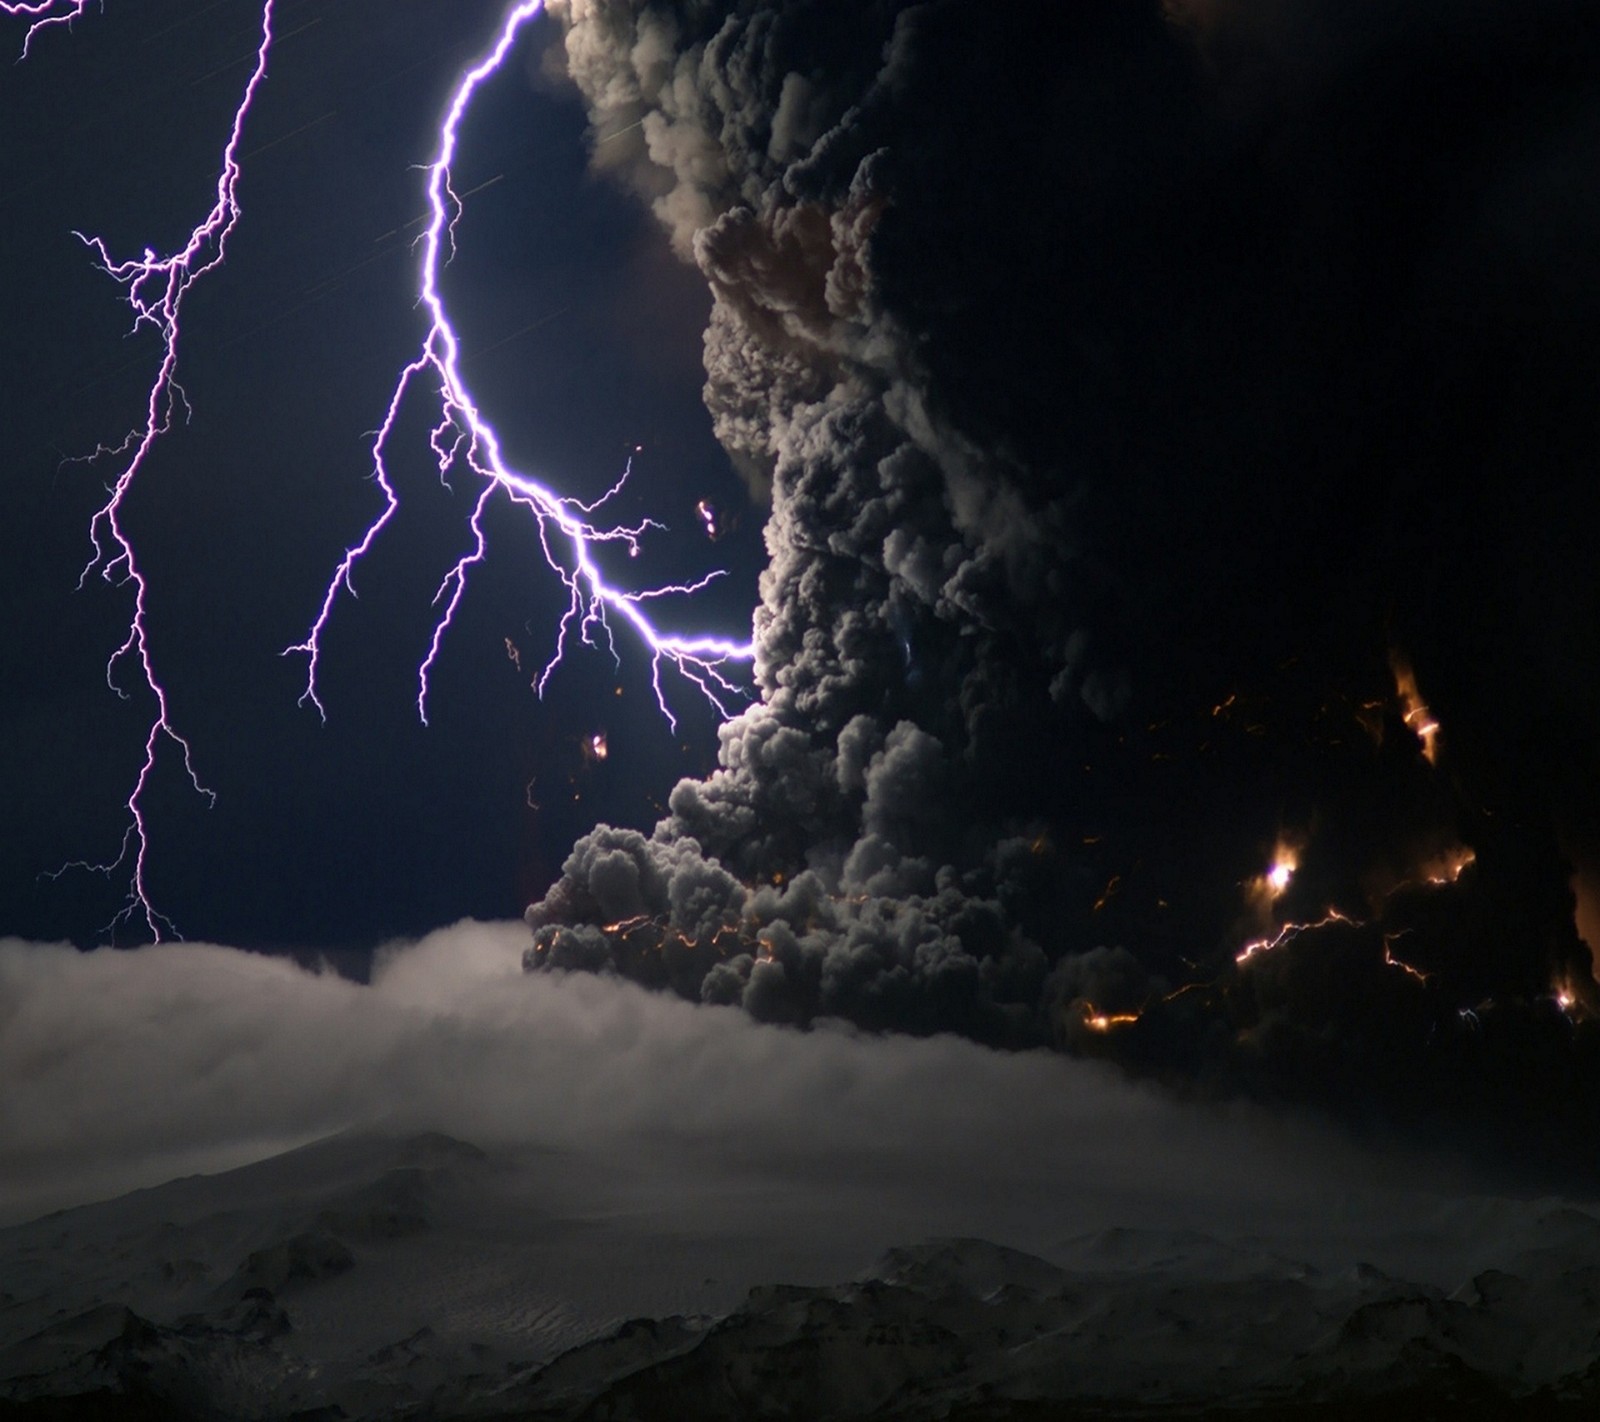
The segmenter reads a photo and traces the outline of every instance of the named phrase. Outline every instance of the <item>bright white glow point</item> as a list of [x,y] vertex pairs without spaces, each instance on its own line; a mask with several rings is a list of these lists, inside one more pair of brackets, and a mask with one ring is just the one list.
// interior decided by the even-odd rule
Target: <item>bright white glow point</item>
[[1246,895],[1259,913],[1266,914],[1288,889],[1299,866],[1299,845],[1280,837],[1274,848],[1272,860],[1266,871],[1246,883]]

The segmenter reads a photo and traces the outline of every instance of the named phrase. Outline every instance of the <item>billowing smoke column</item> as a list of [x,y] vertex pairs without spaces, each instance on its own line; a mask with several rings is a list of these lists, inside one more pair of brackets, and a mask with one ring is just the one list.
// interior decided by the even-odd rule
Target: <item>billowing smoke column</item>
[[1426,1117],[1467,1080],[1514,1117],[1535,1090],[1571,1101],[1560,1128],[1596,1125],[1594,983],[1567,880],[1600,838],[1598,594],[1585,547],[1595,522],[1596,267],[1600,38],[1575,4],[1480,5],[1445,24],[1430,5],[1083,3],[1037,6],[551,0],[594,122],[596,160],[642,194],[712,287],[705,396],[720,438],[771,509],[755,641],[760,703],[723,727],[719,772],[679,784],[652,835],[602,826],[576,844],[559,882],[530,911],[529,967],[606,968],[780,1022],[836,1015],[873,1028],[960,1031],[999,1043],[1055,1041],[1167,1076]]

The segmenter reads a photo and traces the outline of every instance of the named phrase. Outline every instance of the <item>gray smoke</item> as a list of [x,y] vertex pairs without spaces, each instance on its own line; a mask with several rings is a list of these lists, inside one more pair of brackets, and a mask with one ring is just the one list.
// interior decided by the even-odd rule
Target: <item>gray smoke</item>
[[[1009,813],[985,781],[997,756],[1018,757],[994,721],[1027,677],[1048,721],[1079,691],[1102,711],[1114,709],[1118,691],[1105,673],[1073,681],[1086,637],[1046,592],[1065,589],[1064,497],[1030,498],[1017,455],[998,444],[983,448],[942,411],[918,356],[919,332],[896,311],[874,269],[879,242],[916,240],[906,229],[924,198],[901,190],[909,166],[898,148],[926,94],[914,87],[929,7],[894,5],[678,6],[560,3],[569,69],[591,106],[599,160],[648,197],[679,251],[699,265],[715,297],[705,341],[706,397],[719,437],[771,505],[755,626],[760,703],[722,729],[721,769],[706,781],[680,782],[653,836],[601,827],[577,844],[557,886],[529,911],[535,964],[617,967],[714,1002],[741,1002],[760,1017],[796,1021],[831,1013],[867,1023],[1040,1040],[1048,956],[1007,905],[1034,896],[1046,825],[1024,812]],[[1029,663],[1014,656],[1024,634],[1036,648]]]
[[[1573,7],[1477,6],[1440,40],[1420,4],[1353,16],[1327,4],[985,6],[971,1],[555,0],[568,70],[592,111],[595,162],[643,196],[712,290],[704,395],[719,438],[770,510],[756,627],[758,703],[722,728],[718,772],[679,784],[652,834],[601,826],[579,841],[547,896],[529,909],[529,966],[611,971],[776,1022],[842,1016],[865,1026],[1102,1051],[1164,1076],[1342,1098],[1481,1068],[1502,1080],[1528,1040],[1541,1077],[1568,1049],[1593,1056],[1593,1033],[1552,1006],[1555,983],[1595,1006],[1559,842],[1595,837],[1580,785],[1600,788],[1585,725],[1596,678],[1570,672],[1594,601],[1569,596],[1554,624],[1519,606],[1515,568],[1547,543],[1555,510],[1592,507],[1575,448],[1550,439],[1594,353],[1545,382],[1511,382],[1492,332],[1528,295],[1482,279],[1510,240],[1526,286],[1600,312],[1600,290],[1540,237],[1508,238],[1497,199],[1538,206],[1553,158],[1594,171],[1599,46],[1571,48],[1554,70],[1534,64]],[[1241,894],[1285,828],[1314,833],[1294,909],[1359,906],[1363,922],[1308,934],[1268,964],[1239,965]],[[1505,713],[1471,679],[1485,669],[1562,684],[1535,736],[1506,736]],[[1388,666],[1403,643],[1446,726],[1446,767],[1426,767]],[[1394,888],[1442,842],[1478,851],[1446,913]],[[1570,537],[1543,579],[1570,592],[1585,585]],[[1527,745],[1586,746],[1571,774]],[[1502,109],[1483,106],[1484,71],[1500,72]],[[1430,1111],[1431,1087],[1410,1093],[1406,1115]],[[1531,398],[1544,418],[1518,448]],[[1448,503],[1429,476],[1450,469]]]

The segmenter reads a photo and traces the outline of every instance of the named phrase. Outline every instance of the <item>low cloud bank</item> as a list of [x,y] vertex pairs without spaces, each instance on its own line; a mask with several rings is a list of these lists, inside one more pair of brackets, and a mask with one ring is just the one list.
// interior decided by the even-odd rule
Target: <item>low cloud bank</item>
[[760,1025],[740,1011],[691,1004],[606,975],[522,973],[523,926],[466,922],[380,953],[370,986],[224,947],[175,943],[130,953],[0,941],[0,1223],[155,1183],[182,1173],[223,1169],[343,1129],[441,1130],[487,1145],[537,1145],[647,1180],[670,1161],[673,1190],[701,1186],[708,1202],[730,1181],[771,1180],[787,1199],[852,1191],[913,1233],[923,1226],[1037,1241],[1114,1223],[1324,1231],[1355,1196],[1370,1196],[1381,1168],[1342,1137],[1249,1109],[1183,1105],[1097,1065],[1045,1052],[1001,1053],[952,1037],[870,1036],[832,1025],[808,1032]]

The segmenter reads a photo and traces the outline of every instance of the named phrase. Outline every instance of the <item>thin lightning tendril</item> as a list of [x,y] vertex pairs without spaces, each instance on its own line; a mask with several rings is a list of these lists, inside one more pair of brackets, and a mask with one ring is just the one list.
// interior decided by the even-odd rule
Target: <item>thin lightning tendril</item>
[[0,15],[16,19],[26,19],[31,22],[25,34],[18,62],[28,57],[33,40],[42,31],[53,26],[69,25],[85,13],[92,0],[0,0]]
[[[129,699],[118,672],[131,661],[155,702],[155,714],[145,739],[144,756],[126,804],[129,817],[116,858],[103,863],[76,861],[55,872],[84,868],[108,875],[129,865],[128,895],[108,927],[141,920],[156,942],[177,929],[153,904],[147,880],[149,843],[145,801],[163,739],[175,745],[192,788],[214,805],[216,795],[200,780],[189,743],[174,725],[167,691],[158,676],[149,645],[148,585],[124,522],[125,504],[155,444],[170,428],[175,410],[187,417],[189,406],[177,374],[182,304],[195,283],[223,262],[228,240],[241,216],[236,192],[240,172],[238,154],[245,121],[265,73],[272,40],[273,0],[263,0],[260,38],[254,66],[234,115],[211,210],[177,251],[164,257],[147,247],[140,258],[114,261],[103,239],[75,233],[123,290],[134,315],[134,330],[153,328],[161,340],[160,361],[147,397],[143,421],[116,447],[101,446],[85,460],[121,460],[121,469],[90,525],[91,555],[78,580],[80,590],[94,573],[107,583],[133,588],[133,608],[126,637],[106,662],[106,682],[121,699]],[[6,14],[35,17],[28,40],[47,24],[68,22],[82,13],[88,0],[46,5],[0,4]]]
[[436,385],[440,414],[429,439],[442,482],[461,466],[483,483],[468,521],[472,544],[443,577],[433,599],[440,611],[418,673],[417,714],[427,724],[430,676],[464,595],[470,571],[488,556],[484,516],[496,494],[527,511],[536,524],[540,551],[568,591],[568,603],[558,622],[553,653],[533,685],[542,696],[573,635],[589,647],[601,636],[616,659],[611,616],[626,620],[651,651],[651,682],[661,714],[676,728],[661,682],[662,663],[671,663],[725,718],[731,714],[723,698],[744,694],[722,669],[730,663],[753,660],[753,644],[708,636],[686,636],[660,631],[642,609],[646,601],[670,594],[691,595],[722,574],[716,571],[694,582],[639,591],[624,590],[608,583],[594,557],[597,544],[622,543],[636,556],[644,533],[663,526],[647,519],[634,526],[603,526],[586,521],[623,488],[631,471],[631,458],[616,484],[591,504],[560,495],[505,463],[498,434],[479,409],[459,369],[460,340],[448,317],[439,288],[440,267],[455,254],[455,227],[463,208],[450,178],[462,121],[480,87],[499,71],[523,27],[543,10],[545,0],[520,0],[506,15],[494,45],[461,79],[441,122],[436,155],[427,169],[428,224],[423,236],[418,305],[428,313],[429,327],[418,356],[403,368],[372,444],[372,478],[382,492],[385,505],[357,542],[348,547],[332,576],[306,640],[285,650],[308,657],[307,676],[301,704],[309,703],[326,719],[318,683],[324,636],[341,591],[356,595],[354,572],[398,510],[399,500],[386,463],[390,439],[413,382],[424,379]]

